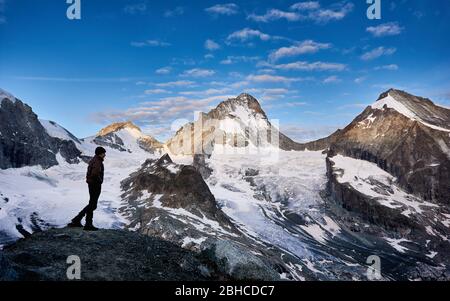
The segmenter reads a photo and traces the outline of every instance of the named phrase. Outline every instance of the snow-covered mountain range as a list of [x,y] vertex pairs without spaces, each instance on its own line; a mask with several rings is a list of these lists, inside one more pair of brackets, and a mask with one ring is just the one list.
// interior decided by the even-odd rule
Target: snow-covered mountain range
[[51,121],[39,120],[30,107],[2,89],[0,98],[0,245],[4,245],[30,233],[54,227],[63,227],[87,201],[88,197],[84,181],[87,161],[99,144],[107,149],[105,182],[95,217],[96,224],[102,228],[120,229],[124,228],[164,239],[196,252],[213,249],[217,258],[229,260],[225,273],[234,274],[239,264],[246,264],[254,269],[249,278],[261,275],[261,279],[322,280],[366,280],[367,259],[371,254],[381,257],[383,279],[450,279],[450,110],[437,106],[430,101],[398,90],[388,90],[343,129],[321,140],[300,144],[283,135],[269,119],[257,100],[247,93],[223,102],[210,112],[201,114],[197,120],[184,126],[166,143],[161,143],[129,122],[111,124],[92,137],[79,139],[61,126]]

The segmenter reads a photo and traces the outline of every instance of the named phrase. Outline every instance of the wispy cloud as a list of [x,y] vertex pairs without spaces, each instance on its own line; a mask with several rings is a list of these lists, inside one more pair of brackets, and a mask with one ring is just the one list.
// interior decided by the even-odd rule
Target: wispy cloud
[[211,7],[205,9],[206,12],[212,15],[228,15],[226,16],[234,15],[238,13],[239,8],[236,4],[232,3],[228,3],[226,4],[218,4]]
[[142,3],[130,4],[125,6],[124,9],[123,9],[126,14],[134,15],[139,14],[143,14],[147,12],[148,7],[146,2],[140,2]]
[[156,70],[155,73],[161,75],[166,75],[171,73],[172,69],[172,67],[168,66],[164,67],[163,67]]
[[143,47],[167,47],[171,45],[172,44],[163,41],[157,40],[145,40],[147,41],[135,42],[131,42],[131,46],[140,48]]
[[215,74],[215,71],[213,70],[205,69],[195,68],[193,69],[187,70],[182,73],[181,76],[188,77],[206,77],[211,76]]
[[207,39],[204,44],[205,49],[210,50],[208,51],[212,51],[220,49],[220,45],[213,40],[211,39]]
[[378,58],[382,56],[388,56],[393,54],[396,52],[396,48],[386,48],[382,46],[378,47],[365,53],[361,56],[361,59],[366,61],[371,60]]
[[116,82],[126,82],[135,81],[139,79],[126,77],[113,78],[103,77],[93,78],[85,77],[87,78],[65,77],[56,77],[36,76],[15,76],[12,78],[19,80],[38,81],[61,82]]
[[181,81],[173,81],[161,83],[156,83],[155,86],[160,87],[180,87],[191,86],[195,84],[195,82],[191,81],[183,80],[179,80]]
[[332,76],[330,76],[324,79],[323,82],[325,84],[338,83],[342,81],[338,76],[334,75]]
[[143,92],[147,95],[160,94],[172,93],[170,91],[163,89],[148,89]]
[[171,10],[166,10],[164,13],[164,17],[167,17],[165,18],[180,16],[184,14],[185,10],[182,6],[179,6]]
[[132,121],[140,125],[149,125],[166,128],[170,128],[171,124],[178,119],[192,119],[195,111],[208,111],[213,103],[225,100],[234,96],[230,95],[212,95],[214,96],[203,97],[192,97],[180,96],[160,98],[160,99],[153,101],[143,102],[126,110],[116,111],[104,111],[95,113],[90,116],[93,121],[98,123],[105,124],[120,121]]
[[394,64],[392,64],[388,65],[378,66],[373,69],[377,70],[384,70],[395,71],[399,69],[398,65]]
[[372,34],[373,36],[378,37],[391,36],[398,35],[402,32],[404,28],[400,26],[397,22],[389,22],[391,23],[386,23],[375,26],[368,27],[367,26],[366,31]]
[[258,75],[250,75],[246,77],[247,80],[252,82],[261,83],[290,83],[298,81],[302,81],[304,79],[297,78],[293,78],[282,76],[266,74],[262,74]]
[[346,1],[335,3],[323,9],[318,1],[308,1],[306,2],[299,2],[290,6],[290,11],[285,11],[278,9],[268,9],[265,14],[259,15],[253,13],[253,14],[248,15],[247,19],[258,22],[262,22],[266,23],[272,21],[283,19],[291,22],[300,21],[312,21],[316,23],[327,23],[331,21],[341,20],[345,17],[352,11],[354,7],[353,3]]
[[320,3],[317,1],[307,1],[305,2],[299,2],[292,5],[291,4],[291,9],[300,11],[311,10],[316,10],[320,8]]
[[234,64],[240,62],[252,62],[256,61],[260,59],[260,57],[256,56],[228,56],[227,58],[221,61],[220,60],[220,64],[227,65]]
[[267,22],[276,20],[280,19],[284,19],[288,21],[296,21],[300,20],[301,16],[298,14],[294,12],[290,12],[282,11],[278,9],[269,9],[264,15],[260,15],[252,14],[248,15],[247,19],[252,20],[258,22]]
[[305,40],[296,44],[292,46],[287,47],[283,47],[271,52],[269,56],[269,60],[273,62],[285,57],[291,57],[309,53],[315,53],[323,49],[327,49],[331,47],[331,44],[325,43],[320,43],[310,40]]
[[363,77],[358,77],[354,79],[354,81],[356,84],[360,84],[366,80],[368,78],[365,76],[361,76]]
[[267,41],[271,39],[271,36],[262,32],[258,30],[248,28],[244,28],[244,29],[239,30],[232,33],[227,37],[227,42],[231,42],[236,41],[245,42],[254,39],[258,39],[263,41]]
[[266,63],[260,64],[260,66],[268,67],[276,69],[287,70],[311,71],[342,71],[348,68],[346,64],[326,62],[322,62],[320,61],[311,63],[306,61],[298,61],[294,62],[285,64],[277,64],[277,65]]

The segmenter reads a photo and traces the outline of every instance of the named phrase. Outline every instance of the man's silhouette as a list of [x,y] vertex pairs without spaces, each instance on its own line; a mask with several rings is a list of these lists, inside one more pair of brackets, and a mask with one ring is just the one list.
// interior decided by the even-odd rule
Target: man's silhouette
[[103,182],[104,172],[104,167],[103,162],[105,158],[106,154],[106,150],[102,147],[97,147],[95,151],[95,156],[90,160],[87,171],[86,177],[86,181],[88,184],[90,198],[89,203],[71,222],[68,226],[71,227],[83,227],[81,221],[85,215],[86,217],[86,223],[83,230],[90,231],[95,231],[99,229],[93,226],[93,212],[96,210],[99,197],[101,193],[101,187]]

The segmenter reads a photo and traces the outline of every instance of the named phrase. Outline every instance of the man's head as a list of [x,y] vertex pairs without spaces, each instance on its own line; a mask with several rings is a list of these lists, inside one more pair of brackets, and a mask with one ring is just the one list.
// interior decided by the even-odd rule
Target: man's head
[[102,147],[97,147],[95,151],[95,155],[100,157],[100,158],[104,159],[106,155],[106,150]]

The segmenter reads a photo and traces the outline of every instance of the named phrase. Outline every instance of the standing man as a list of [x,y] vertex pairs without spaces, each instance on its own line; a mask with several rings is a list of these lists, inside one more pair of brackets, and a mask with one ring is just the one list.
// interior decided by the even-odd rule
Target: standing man
[[86,217],[86,223],[83,230],[90,231],[96,231],[99,229],[93,226],[93,212],[96,210],[99,197],[101,193],[101,187],[103,182],[104,174],[104,167],[103,162],[105,158],[106,154],[106,150],[102,147],[97,147],[95,151],[95,156],[90,160],[87,171],[86,180],[88,184],[90,198],[89,203],[71,222],[68,226],[71,227],[83,227],[81,221],[85,215]]

